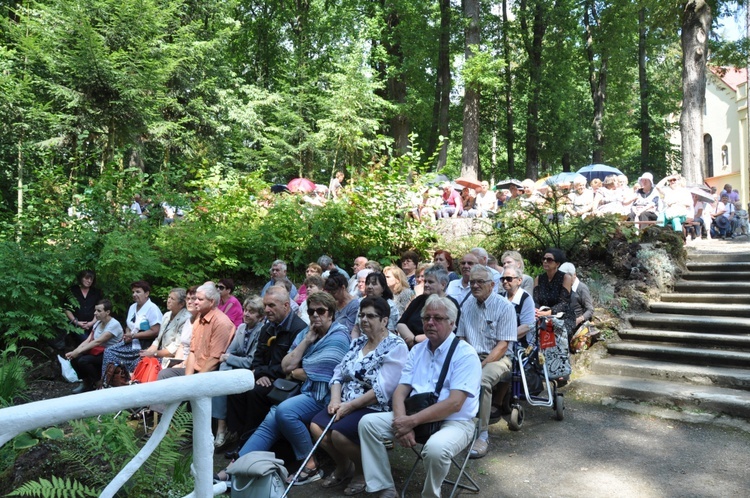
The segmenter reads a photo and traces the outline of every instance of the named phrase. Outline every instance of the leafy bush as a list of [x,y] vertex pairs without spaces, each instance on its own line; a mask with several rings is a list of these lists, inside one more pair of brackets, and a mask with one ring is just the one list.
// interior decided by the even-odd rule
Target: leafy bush
[[15,398],[22,395],[27,386],[25,377],[28,369],[32,367],[32,362],[26,357],[18,354],[18,349],[16,344],[10,344],[0,355],[0,408],[10,406]]
[[563,250],[568,258],[573,259],[582,253],[594,257],[606,255],[606,247],[615,232],[626,232],[627,237],[633,237],[631,230],[621,228],[618,217],[614,215],[578,217],[565,215],[565,207],[566,193],[553,187],[542,203],[533,205],[525,204],[515,201],[508,204],[498,213],[495,234],[490,246],[498,248],[498,254],[507,249],[513,248],[533,260],[539,260],[545,248],[556,247]]
[[55,334],[55,330],[68,322],[62,310],[63,298],[67,289],[66,282],[70,281],[70,275],[75,273],[71,267],[71,260],[65,253],[64,247],[52,245],[27,247],[12,241],[0,241],[0,331],[0,348],[19,341],[35,341],[41,338],[52,338]]

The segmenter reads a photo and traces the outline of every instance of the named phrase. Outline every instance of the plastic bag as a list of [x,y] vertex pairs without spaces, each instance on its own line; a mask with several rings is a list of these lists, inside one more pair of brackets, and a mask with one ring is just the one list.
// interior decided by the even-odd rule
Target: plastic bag
[[76,372],[73,368],[70,361],[62,356],[58,355],[57,357],[59,362],[61,366],[62,375],[64,379],[71,383],[75,383],[80,381],[80,380]]

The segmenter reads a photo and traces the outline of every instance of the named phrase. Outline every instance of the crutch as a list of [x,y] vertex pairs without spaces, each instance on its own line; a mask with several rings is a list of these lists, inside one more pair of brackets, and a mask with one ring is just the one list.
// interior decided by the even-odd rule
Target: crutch
[[300,474],[322,440],[332,425],[336,418],[336,414],[334,414],[329,422],[323,431],[321,435],[314,445],[311,451],[304,460],[295,474],[292,480],[288,485],[284,493],[281,498],[286,498],[289,492],[298,478]]

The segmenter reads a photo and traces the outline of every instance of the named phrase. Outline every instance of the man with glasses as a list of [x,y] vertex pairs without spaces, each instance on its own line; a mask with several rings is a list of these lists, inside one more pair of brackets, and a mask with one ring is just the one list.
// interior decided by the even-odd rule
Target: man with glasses
[[247,392],[229,396],[227,404],[227,424],[230,435],[237,434],[241,435],[259,426],[272,406],[272,402],[267,397],[276,379],[285,377],[281,363],[298,333],[307,327],[306,323],[291,310],[289,293],[283,287],[271,286],[263,297],[264,312],[267,320],[260,332],[257,346],[251,365],[255,378],[255,387]]
[[532,296],[521,287],[522,277],[522,272],[514,267],[509,267],[504,270],[503,276],[501,279],[503,290],[499,294],[508,300],[514,307],[516,313],[517,333],[517,337],[518,341],[523,342],[527,333],[535,325],[535,305]]
[[489,269],[482,265],[474,265],[470,273],[471,295],[461,308],[462,316],[456,334],[474,347],[480,358],[482,367],[481,384],[482,397],[479,412],[480,433],[471,451],[470,458],[481,458],[488,453],[488,429],[492,403],[492,388],[500,382],[508,380],[512,368],[511,355],[513,350],[511,346],[517,339],[517,331],[515,309],[509,301],[500,297],[494,290],[494,284]]
[[352,276],[349,280],[347,291],[354,297],[362,297],[362,294],[359,293],[358,286],[358,273],[363,270],[364,270],[368,260],[365,256],[361,256],[354,259],[352,268],[353,272]]
[[[287,280],[287,264],[282,260],[275,260],[272,264],[270,271],[271,278],[262,289],[261,293],[261,297],[264,297],[266,293],[271,287],[280,282]],[[297,289],[292,282],[290,294],[290,298],[294,299],[297,294]]]
[[407,416],[404,403],[406,398],[415,394],[434,392],[444,363],[455,336],[452,332],[457,316],[457,308],[449,298],[431,294],[421,313],[426,340],[415,345],[410,352],[398,385],[392,397],[393,412],[384,412],[365,415],[360,421],[358,431],[367,493],[378,493],[378,498],[396,498],[398,494],[395,487],[386,449],[382,440],[393,439],[407,449],[417,445],[413,428],[419,425],[435,421],[443,421],[440,429],[429,438],[422,448],[421,452],[426,472],[421,496],[435,498],[441,497],[441,485],[451,466],[451,458],[463,450],[470,442],[473,432],[473,418],[477,411],[481,368],[476,352],[464,341],[459,341],[450,361],[446,378],[435,404],[417,413]]
[[464,302],[470,295],[470,285],[469,287],[470,272],[474,265],[478,264],[478,259],[473,253],[468,253],[463,256],[459,262],[459,267],[462,277],[461,279],[454,280],[450,281],[446,289],[446,295],[452,297],[459,305],[460,308]]
[[490,273],[491,278],[495,285],[495,292],[500,292],[500,281],[501,273],[492,268],[488,266],[489,254],[485,249],[478,247],[474,247],[470,252],[475,255],[477,259],[479,264],[485,266]]

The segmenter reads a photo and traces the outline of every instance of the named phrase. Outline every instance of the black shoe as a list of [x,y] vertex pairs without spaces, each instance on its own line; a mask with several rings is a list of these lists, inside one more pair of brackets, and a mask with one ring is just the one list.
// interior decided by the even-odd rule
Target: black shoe
[[227,452],[224,455],[227,460],[235,460],[239,458],[239,449],[235,449]]

